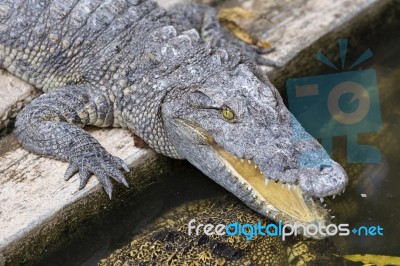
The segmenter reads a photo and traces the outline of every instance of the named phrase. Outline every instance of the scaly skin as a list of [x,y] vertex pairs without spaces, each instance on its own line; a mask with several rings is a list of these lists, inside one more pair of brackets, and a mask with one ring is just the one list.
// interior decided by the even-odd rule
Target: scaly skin
[[219,197],[194,201],[183,204],[167,212],[148,225],[127,245],[115,251],[105,259],[100,260],[99,265],[103,266],[116,265],[198,265],[281,265],[309,265],[335,265],[333,266],[344,265],[343,259],[338,256],[338,252],[329,239],[321,240],[304,239],[303,237],[287,237],[284,242],[280,237],[255,235],[251,240],[246,240],[246,236],[209,235],[205,234],[201,226],[197,236],[194,228],[188,236],[188,224],[190,220],[196,219],[193,226],[211,224],[215,226],[219,224],[227,225],[236,222],[243,224],[256,224],[260,222],[264,225],[271,224],[269,220],[252,211],[236,200],[229,197]]
[[[328,221],[326,213],[309,197],[323,197],[341,192],[347,183],[346,173],[339,165],[331,160],[318,142],[307,134],[285,107],[279,93],[260,70],[248,57],[259,63],[269,63],[257,59],[261,51],[232,39],[216,20],[212,9],[202,6],[187,5],[170,12],[158,7],[155,2],[142,0],[124,0],[110,1],[90,0],[36,1],[10,0],[0,2],[0,66],[46,92],[23,110],[16,120],[16,134],[23,146],[32,152],[71,163],[65,174],[66,180],[78,171],[81,181],[80,188],[84,187],[91,174],[95,174],[111,198],[113,179],[128,186],[120,170],[127,167],[122,160],[111,155],[92,137],[81,128],[87,125],[127,128],[144,140],[155,151],[174,158],[186,159],[211,178],[234,194],[251,208],[275,220],[308,224]],[[279,181],[278,185],[264,185],[264,179]],[[249,162],[249,166],[239,165],[241,161]],[[203,43],[202,37],[215,45]],[[301,167],[300,162],[307,162],[308,167]],[[317,154],[308,151],[321,150]],[[238,49],[243,49],[244,57]]]

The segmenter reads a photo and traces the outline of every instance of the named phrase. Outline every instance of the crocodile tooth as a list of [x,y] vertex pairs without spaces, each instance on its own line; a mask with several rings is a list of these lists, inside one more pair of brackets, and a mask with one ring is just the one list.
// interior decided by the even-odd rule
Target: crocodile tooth
[[239,179],[240,184],[243,185],[244,185],[244,181],[241,179]]
[[244,161],[244,159],[241,159],[242,164]]
[[283,184],[281,186],[283,189],[285,185]]
[[344,188],[342,192],[343,193],[344,193],[346,188]]
[[292,185],[288,184],[288,189],[291,190],[291,186]]
[[324,207],[327,207],[327,204],[324,204]]
[[324,201],[323,197],[320,197],[320,198],[321,203],[325,202]]
[[337,216],[331,216],[331,219],[333,219]]
[[335,195],[334,196],[333,194],[332,199],[335,199]]
[[260,169],[260,174],[263,175],[263,173]]
[[252,187],[250,186],[248,186],[247,190],[250,191],[252,190]]
[[328,212],[331,212],[331,209],[328,209]]
[[248,164],[251,164],[251,160],[248,160]]
[[254,165],[255,169],[257,169],[257,165],[256,164]]
[[268,184],[270,180],[267,178],[265,178],[265,185],[269,185]]
[[255,200],[257,197],[257,196],[258,195],[254,194],[252,195]]

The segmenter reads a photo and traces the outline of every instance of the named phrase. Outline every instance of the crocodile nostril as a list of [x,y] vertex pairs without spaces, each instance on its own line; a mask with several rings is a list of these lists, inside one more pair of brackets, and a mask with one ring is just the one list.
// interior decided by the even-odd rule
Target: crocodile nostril
[[322,165],[321,164],[319,168],[320,170],[321,171],[322,171],[327,168],[332,168],[332,166],[323,164]]

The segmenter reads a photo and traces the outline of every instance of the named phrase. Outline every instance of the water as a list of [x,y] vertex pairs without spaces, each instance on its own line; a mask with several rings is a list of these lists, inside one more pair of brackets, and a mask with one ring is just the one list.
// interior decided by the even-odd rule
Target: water
[[[392,36],[388,35],[383,39],[379,39],[371,45],[374,52],[374,59],[362,65],[362,69],[375,69],[377,73],[381,115],[383,127],[379,132],[363,134],[359,136],[359,143],[371,144],[378,148],[382,155],[382,162],[378,164],[346,164],[344,157],[346,145],[345,138],[337,138],[334,143],[337,148],[335,158],[339,160],[349,174],[350,184],[343,197],[332,201],[333,210],[338,212],[336,223],[349,223],[351,228],[361,226],[379,225],[383,228],[384,236],[350,236],[343,239],[335,239],[342,248],[343,252],[348,254],[359,253],[368,253],[384,255],[400,256],[400,208],[398,208],[400,181],[400,141],[399,137],[400,127],[400,49],[399,45],[400,39],[397,35]],[[369,45],[366,42],[363,48]],[[360,195],[365,193],[366,197]],[[349,208],[346,212],[342,210]]]

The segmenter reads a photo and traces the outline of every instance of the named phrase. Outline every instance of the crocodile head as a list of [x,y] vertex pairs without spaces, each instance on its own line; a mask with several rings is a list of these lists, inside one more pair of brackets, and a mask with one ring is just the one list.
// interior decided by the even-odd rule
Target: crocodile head
[[[207,78],[192,83],[188,87],[175,89],[168,94],[162,106],[163,122],[170,140],[178,153],[189,161],[208,176],[238,197],[247,205],[258,212],[276,221],[280,220],[284,223],[296,223],[304,226],[320,223],[325,226],[329,221],[328,211],[322,205],[323,197],[336,195],[343,191],[348,181],[347,175],[341,166],[331,159],[317,140],[310,136],[286,108],[277,90],[255,66],[248,62],[241,62],[232,67],[224,67],[209,70]],[[192,73],[195,81],[196,70],[192,67],[188,72]],[[318,234],[313,237],[322,237]]]

